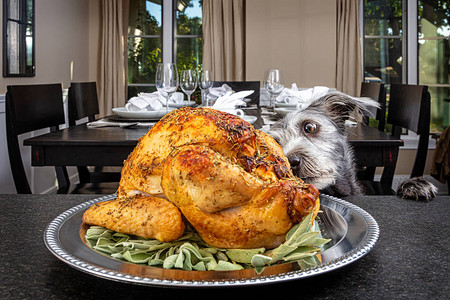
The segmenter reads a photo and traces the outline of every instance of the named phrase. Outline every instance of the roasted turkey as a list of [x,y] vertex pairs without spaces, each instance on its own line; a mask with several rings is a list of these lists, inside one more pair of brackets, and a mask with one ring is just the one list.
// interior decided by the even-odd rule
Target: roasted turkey
[[[145,202],[145,223],[133,209],[134,222],[132,217],[126,220],[131,229],[128,233],[137,234],[146,231],[146,236],[167,241],[169,235],[173,240],[181,236],[184,225],[181,215],[191,224],[209,245],[221,248],[274,248],[283,242],[286,234],[292,226],[299,222],[310,212],[317,213],[320,206],[318,189],[314,186],[307,184],[292,174],[289,164],[280,147],[273,138],[236,116],[208,108],[192,108],[184,107],[171,112],[164,117],[143,137],[124,163],[119,186],[117,199],[110,202],[123,201],[116,208],[125,207],[126,201],[133,201],[135,208],[140,201]],[[90,218],[85,217],[85,222],[96,225],[119,222],[117,216],[99,212],[111,210],[108,205],[95,207],[96,217],[92,216],[93,212],[86,211]],[[161,202],[165,203],[163,211],[160,207]],[[170,223],[164,222],[164,218],[170,219]],[[151,230],[144,229],[151,226]],[[151,210],[153,204],[155,209]]]

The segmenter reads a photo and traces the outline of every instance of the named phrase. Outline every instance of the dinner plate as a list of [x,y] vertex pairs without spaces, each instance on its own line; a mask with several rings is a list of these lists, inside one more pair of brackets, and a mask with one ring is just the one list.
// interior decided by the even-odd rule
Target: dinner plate
[[256,116],[245,115],[244,114],[241,118],[248,122],[248,123],[253,124],[256,122],[257,118]]
[[156,120],[150,120],[147,118],[127,118],[117,115],[114,114],[106,117],[107,120],[117,122],[128,122],[130,123],[141,122],[158,121]]
[[293,108],[285,107],[281,107],[277,108],[277,106],[274,110],[276,113],[282,116],[284,116],[291,112],[295,111],[297,109]]
[[[118,108],[113,108],[112,111],[116,114],[122,117],[127,118],[139,119],[154,120],[158,120],[166,114],[167,112],[166,108],[156,111],[129,111],[124,107],[120,107]],[[174,110],[174,108],[169,108],[168,111]]]
[[179,108],[187,106],[193,106],[197,103],[194,101],[182,101],[184,102],[176,103],[169,103],[169,107]]
[[286,108],[290,108],[295,109],[297,107],[297,103],[288,103],[280,102],[276,102],[275,107]]
[[247,269],[236,271],[190,271],[152,267],[120,261],[94,251],[86,245],[84,236],[88,226],[82,223],[82,215],[90,206],[98,202],[114,199],[117,195],[108,195],[79,204],[64,212],[49,223],[44,233],[44,242],[51,253],[68,265],[76,269],[101,278],[127,283],[152,286],[189,288],[216,287],[227,287],[261,285],[302,279],[327,273],[348,265],[356,261],[371,251],[377,242],[379,235],[379,227],[374,218],[364,210],[350,203],[338,198],[320,194],[321,203],[320,224],[323,236],[332,240],[321,254],[322,258],[322,264],[302,271],[297,263],[287,263],[266,267],[263,272],[259,274],[253,269]]

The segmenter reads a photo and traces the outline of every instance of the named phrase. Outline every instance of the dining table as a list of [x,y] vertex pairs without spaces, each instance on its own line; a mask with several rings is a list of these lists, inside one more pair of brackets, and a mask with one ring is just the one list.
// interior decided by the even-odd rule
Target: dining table
[[[135,284],[119,279],[113,280],[80,270],[80,265],[71,265],[50,251],[44,240],[45,233],[53,228],[49,225],[56,221],[64,223],[64,218],[78,206],[102,196],[73,194],[69,195],[54,194],[34,195],[2,194],[0,198],[0,294],[2,299],[190,299],[242,298],[251,297],[256,299],[277,298],[286,299],[447,299],[450,294],[449,242],[450,218],[450,196],[439,196],[428,202],[407,200],[394,196],[348,196],[340,200],[364,211],[372,217],[378,228],[378,236],[370,250],[348,264],[343,264],[312,276],[292,278],[285,276],[283,280],[249,281],[247,285],[232,284],[198,285],[187,287],[165,286],[161,280],[159,285],[147,284]],[[80,228],[66,228],[77,233]],[[79,234],[74,240],[81,239]]]
[[[122,166],[124,161],[136,146],[139,139],[146,134],[151,127],[134,126],[130,127],[117,126],[91,127],[84,123],[53,132],[30,138],[24,140],[24,145],[31,146],[31,166]],[[387,133],[361,123],[352,124],[346,127],[347,140],[353,148],[357,165],[361,167],[383,167],[382,181],[392,184],[399,150],[403,143],[402,139],[394,137]],[[265,115],[268,109],[254,106],[243,109],[246,115],[256,117],[253,126],[257,129],[267,128],[267,119]],[[111,116],[104,117],[107,121]],[[278,117],[271,117],[273,121]]]

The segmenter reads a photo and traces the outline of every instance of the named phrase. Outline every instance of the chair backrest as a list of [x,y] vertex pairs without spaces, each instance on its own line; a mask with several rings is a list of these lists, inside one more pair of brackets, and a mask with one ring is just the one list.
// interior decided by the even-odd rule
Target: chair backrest
[[223,84],[227,84],[235,92],[247,90],[255,90],[253,91],[255,92],[247,97],[251,99],[248,104],[255,104],[259,105],[260,97],[260,81],[214,81],[213,83],[213,87],[219,87],[223,85]]
[[6,127],[8,148],[10,164],[17,193],[24,194],[31,194],[31,190],[27,179],[20,152],[18,137],[21,134],[49,127],[53,130],[57,129],[59,125],[65,123],[61,84],[42,84],[40,85],[13,85],[7,86],[6,101]]
[[421,85],[391,84],[387,123],[394,125],[391,133],[399,139],[403,128],[413,131],[419,135],[419,140],[417,152],[412,172],[410,177],[418,177],[423,175],[427,155],[430,126],[430,94],[427,86]]
[[71,83],[68,94],[68,112],[69,126],[75,125],[76,121],[83,118],[88,117],[89,122],[95,120],[95,115],[99,113],[99,109],[96,82],[78,82],[76,83]]
[[[375,117],[376,120],[378,120],[378,129],[383,132],[385,128],[386,116],[386,95],[385,91],[384,84],[377,82],[361,82],[361,90],[360,97],[367,97],[372,99],[376,101],[380,104],[380,108],[374,108],[374,110],[370,111]],[[368,116],[365,116],[365,122],[368,123]]]

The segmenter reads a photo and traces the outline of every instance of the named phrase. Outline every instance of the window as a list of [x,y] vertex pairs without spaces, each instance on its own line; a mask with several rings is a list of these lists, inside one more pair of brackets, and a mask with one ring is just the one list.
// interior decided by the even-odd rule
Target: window
[[398,0],[390,1],[366,0],[364,9],[365,13],[364,30],[365,35],[364,44],[364,64],[365,68],[364,73],[366,80],[376,81],[380,81],[384,83],[401,83],[404,71],[402,62],[404,55],[404,47],[402,9],[402,1]]
[[34,58],[35,54],[34,49],[34,0],[3,0],[3,77],[34,76],[35,72]]
[[179,69],[190,68],[196,68],[201,65],[202,57],[202,0],[130,0],[130,6],[128,36],[128,97],[134,96],[140,92],[150,92],[155,91],[155,75],[157,62],[176,62]]
[[134,96],[139,92],[154,91],[154,78],[157,63],[161,61],[162,51],[162,6],[159,1],[131,0],[129,9],[128,46],[128,97]]
[[197,0],[192,1],[178,0],[177,3],[176,28],[176,42],[175,49],[177,66],[181,69],[195,69],[202,63],[202,12],[201,1]]
[[447,1],[438,1],[422,0],[418,2],[418,57],[419,61],[418,66],[418,76],[420,84],[428,85],[431,96],[431,131],[441,131],[446,127],[450,125],[450,58],[450,3]]
[[379,81],[387,84],[387,92],[391,83],[403,83],[428,85],[431,96],[431,117],[430,132],[436,132],[441,131],[449,125],[450,111],[449,105],[450,89],[450,43],[449,39],[450,29],[450,5],[447,1],[421,0],[417,2],[403,0],[364,0],[364,76],[367,81]]

